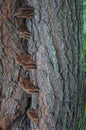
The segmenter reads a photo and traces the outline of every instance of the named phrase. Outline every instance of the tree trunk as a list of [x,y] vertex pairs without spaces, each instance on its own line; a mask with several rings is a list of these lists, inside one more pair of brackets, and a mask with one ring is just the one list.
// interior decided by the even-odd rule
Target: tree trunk
[[[82,2],[78,0],[48,0],[44,1],[34,0],[31,2],[30,0],[22,1],[24,0],[17,1],[19,0],[0,0],[1,9],[0,14],[1,14],[0,19],[0,26],[1,30],[0,39],[0,56],[1,60],[0,73],[1,71],[0,79],[1,77],[0,87],[1,93],[0,98],[1,103],[0,122],[0,127],[4,130],[37,130],[35,129],[42,130],[78,130],[77,126],[79,121],[83,114],[84,103],[83,80],[84,79],[83,72],[83,68],[81,56],[82,52]],[[31,70],[29,71],[17,64],[16,65],[15,59],[16,55],[20,55],[22,53],[29,53],[34,61],[36,60],[36,66],[37,66],[36,70]],[[35,85],[39,87],[39,94],[28,94],[23,91],[19,82],[20,77],[27,77],[34,80]],[[29,5],[34,7],[34,19],[20,19],[15,16],[14,15],[17,8],[26,6]],[[29,108],[33,108],[38,110],[39,122],[35,123],[27,117],[26,113]],[[18,35],[18,28],[25,27],[30,31],[31,35],[30,39],[28,41],[24,39],[20,39]]]

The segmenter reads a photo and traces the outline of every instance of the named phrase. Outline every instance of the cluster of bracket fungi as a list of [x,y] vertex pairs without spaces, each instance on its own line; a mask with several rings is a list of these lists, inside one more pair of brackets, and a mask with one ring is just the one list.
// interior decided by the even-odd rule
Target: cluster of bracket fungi
[[[23,67],[25,70],[36,69],[36,62],[32,60],[31,55],[26,53],[22,53],[24,54],[17,55],[15,59],[16,63]],[[22,88],[27,94],[30,94],[39,93],[39,90],[37,86],[35,86],[33,80],[32,80],[28,78],[21,78],[19,81]],[[29,6],[24,6],[26,7],[20,7],[20,8],[16,10],[15,15],[17,18],[22,18],[20,19],[26,18],[24,19],[28,18],[32,18],[34,15],[34,8]],[[27,115],[29,118],[31,120],[36,123],[38,123],[38,111],[35,109],[32,108],[27,110]],[[28,32],[27,28],[20,28],[18,31],[19,38],[22,38],[27,40],[29,39],[31,35],[29,31]]]

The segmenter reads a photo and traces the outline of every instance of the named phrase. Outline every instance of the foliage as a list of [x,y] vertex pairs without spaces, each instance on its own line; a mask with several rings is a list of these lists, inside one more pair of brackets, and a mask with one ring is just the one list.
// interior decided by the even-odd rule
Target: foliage
[[[82,0],[84,1],[83,4],[83,27],[84,41],[83,51],[84,61],[84,65],[85,79],[86,77],[86,0]],[[86,130],[86,103],[85,101],[85,105],[84,114],[82,118],[81,118],[78,126],[78,130]],[[85,80],[85,86],[86,84],[86,78]],[[86,89],[86,88],[85,87],[85,89]]]
[[78,130],[86,130],[86,114],[85,112],[83,117],[80,121],[78,126]]

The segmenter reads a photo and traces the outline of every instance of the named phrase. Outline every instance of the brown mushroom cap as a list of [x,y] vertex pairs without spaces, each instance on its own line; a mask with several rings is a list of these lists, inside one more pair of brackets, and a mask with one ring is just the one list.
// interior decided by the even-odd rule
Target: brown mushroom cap
[[15,59],[16,63],[21,65],[21,66],[27,70],[32,69],[36,69],[36,65],[35,61],[32,61],[31,56],[29,54],[23,53],[25,54],[17,55]]
[[29,39],[31,35],[29,31],[25,28],[19,28],[18,33],[20,38],[23,38],[28,40]]
[[33,81],[28,79],[29,78],[22,78],[20,81],[21,86],[22,88],[27,94],[38,93],[39,91],[38,87],[36,87],[33,83]]
[[23,62],[28,64],[29,61],[31,61],[31,55],[30,54],[22,53],[24,54],[19,55],[21,56],[17,55],[16,58],[21,60]]
[[34,8],[29,6],[25,6],[27,7],[20,7],[20,8],[16,10],[15,16],[18,18],[32,18],[34,15]]
[[31,120],[36,123],[38,123],[39,117],[38,119],[38,114],[37,110],[36,110],[32,108],[33,109],[28,109],[27,111],[27,115],[30,119]]

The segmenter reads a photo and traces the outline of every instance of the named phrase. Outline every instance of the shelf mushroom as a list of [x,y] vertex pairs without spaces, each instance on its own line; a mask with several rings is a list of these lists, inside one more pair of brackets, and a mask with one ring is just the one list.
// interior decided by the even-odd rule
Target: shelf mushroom
[[21,78],[20,80],[20,84],[23,90],[28,94],[39,93],[39,88],[34,85],[33,81],[28,79],[29,78]]
[[26,7],[20,7],[20,8],[16,10],[15,15],[17,18],[32,18],[34,15],[34,8],[29,6],[24,6]]
[[24,54],[17,55],[15,59],[16,63],[21,65],[24,69],[28,70],[32,69],[36,69],[36,62],[34,61],[32,61],[30,54],[22,53]]
[[29,39],[31,35],[29,31],[25,28],[20,28],[18,31],[19,38],[27,39],[28,40]]
[[38,111],[32,108],[33,109],[28,109],[27,111],[27,115],[30,119],[32,121],[35,123],[38,123],[39,120],[38,115]]

